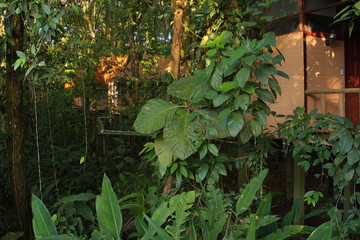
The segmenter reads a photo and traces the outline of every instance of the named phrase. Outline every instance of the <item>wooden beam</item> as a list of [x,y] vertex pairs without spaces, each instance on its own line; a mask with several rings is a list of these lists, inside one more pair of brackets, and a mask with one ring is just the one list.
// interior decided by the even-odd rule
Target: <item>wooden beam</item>
[[360,88],[346,88],[344,89],[321,89],[307,90],[306,89],[305,94],[309,95],[316,94],[328,94],[345,93],[360,93]]

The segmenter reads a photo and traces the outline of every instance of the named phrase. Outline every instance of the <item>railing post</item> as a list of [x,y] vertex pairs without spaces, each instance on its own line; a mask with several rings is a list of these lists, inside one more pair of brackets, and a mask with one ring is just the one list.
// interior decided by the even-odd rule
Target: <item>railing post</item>
[[325,99],[326,96],[323,92],[321,95],[321,113],[325,114],[326,112],[326,97]]
[[344,93],[340,93],[339,96],[339,115],[343,117],[345,116],[345,106],[344,101],[345,95]]

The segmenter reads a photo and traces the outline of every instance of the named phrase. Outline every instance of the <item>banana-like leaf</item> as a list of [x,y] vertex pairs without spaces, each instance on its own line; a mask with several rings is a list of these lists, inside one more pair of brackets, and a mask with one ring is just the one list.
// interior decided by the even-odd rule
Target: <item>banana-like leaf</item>
[[97,196],[96,203],[96,211],[98,216],[98,220],[101,232],[110,234],[115,240],[120,240],[120,236],[122,225],[122,216],[120,208],[115,193],[112,188],[111,183],[107,176],[104,174],[102,186],[102,191],[101,196]]
[[38,239],[39,240],[81,240],[78,238],[73,236],[65,235],[56,235],[58,236],[54,236],[46,237]]
[[272,196],[271,192],[266,195],[265,196],[258,209],[256,215],[260,217],[264,217],[270,215],[271,209]]
[[151,99],[143,106],[135,121],[134,126],[136,131],[145,134],[150,134],[164,127],[166,122],[170,120],[173,116],[178,107],[179,106],[159,99]]
[[79,193],[81,194],[71,195],[67,196],[62,198],[61,200],[54,204],[54,206],[55,208],[62,204],[70,203],[78,201],[85,202],[93,199],[97,196],[95,194],[91,193]]
[[330,220],[329,222],[324,223],[315,229],[308,238],[308,240],[326,240],[331,239],[332,234],[333,224]]
[[167,142],[165,142],[162,136],[156,138],[154,143],[155,145],[155,152],[157,156],[159,161],[159,165],[160,173],[162,176],[165,174],[167,167],[171,164],[174,157],[173,153]]
[[175,156],[183,160],[191,155],[196,152],[195,144],[194,144],[193,140],[196,135],[195,131],[198,129],[199,125],[195,122],[190,122],[190,113],[185,113],[180,116],[177,116],[170,121],[166,123],[164,130],[164,140],[168,145],[172,151]]
[[40,199],[34,195],[32,195],[32,201],[31,203],[33,215],[33,221],[32,219],[34,233],[36,238],[40,238],[53,236],[58,235],[58,233],[55,227],[55,225],[51,218],[50,214],[47,209],[46,207]]
[[[168,207],[168,202],[163,202],[155,211],[151,217],[151,219],[156,226],[162,226],[166,221],[169,216],[174,213],[175,210]],[[142,240],[150,239],[154,239],[154,236],[156,232],[154,228],[150,225],[150,227],[144,229],[145,231]]]
[[255,214],[251,214],[250,219],[250,225],[247,233],[246,240],[255,240],[256,224],[256,216]]
[[149,216],[144,215],[144,216],[149,223],[155,230],[161,238],[161,239],[166,240],[173,240],[173,238],[163,229],[155,223],[153,223],[155,222],[148,217]]
[[240,196],[236,205],[236,211],[238,215],[239,215],[247,210],[250,206],[254,199],[256,195],[256,192],[261,188],[263,180],[264,180],[267,174],[268,170],[269,169],[266,169],[261,172],[260,172],[258,176],[253,178],[249,184],[245,188]]
[[304,226],[300,225],[287,225],[289,226],[285,226],[283,229],[279,229],[272,233],[268,235],[263,239],[265,240],[284,239],[286,239],[289,237],[299,233],[303,230]]

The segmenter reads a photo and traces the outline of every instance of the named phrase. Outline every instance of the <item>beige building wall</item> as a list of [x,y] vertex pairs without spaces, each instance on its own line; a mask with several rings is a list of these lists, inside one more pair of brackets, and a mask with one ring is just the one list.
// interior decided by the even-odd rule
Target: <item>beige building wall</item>
[[[280,77],[277,77],[281,87],[282,91],[282,95],[278,97],[275,103],[270,105],[271,110],[276,112],[278,114],[283,114],[285,115],[292,114],[294,108],[298,106],[304,106],[304,79],[303,46],[303,33],[299,31],[283,35],[277,37],[277,47],[285,57],[285,62],[283,62],[282,66],[278,66],[278,69],[288,74],[291,80]],[[268,118],[268,125],[272,125],[276,126],[276,122],[280,122],[284,121],[284,118],[276,119],[272,116]]]
[[[344,48],[344,41],[338,40],[334,41],[331,46],[326,46],[325,41],[327,39],[311,36],[306,36],[307,54],[307,90],[326,89],[335,89],[344,88],[345,81],[344,78],[345,71]],[[329,113],[339,114],[339,106],[338,106],[340,94],[326,94],[326,107],[323,113]],[[321,95],[307,95],[307,106],[308,112],[317,107],[321,113],[321,104],[320,99]]]

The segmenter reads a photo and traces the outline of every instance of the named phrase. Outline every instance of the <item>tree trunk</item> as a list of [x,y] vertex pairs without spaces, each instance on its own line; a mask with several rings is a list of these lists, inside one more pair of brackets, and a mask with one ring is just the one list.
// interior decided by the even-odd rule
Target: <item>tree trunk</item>
[[13,200],[20,222],[22,229],[25,233],[26,238],[30,239],[31,233],[31,214],[28,195],[26,189],[25,164],[23,156],[23,129],[21,104],[22,92],[22,79],[24,75],[20,70],[14,71],[13,65],[17,58],[16,51],[21,51],[23,47],[24,29],[24,23],[19,14],[14,14],[9,16],[5,23],[10,31],[8,38],[13,39],[13,45],[9,43],[7,44],[6,67],[6,103],[7,125],[7,132],[8,136],[7,143],[7,159],[9,164],[12,189]]
[[172,4],[175,9],[174,14],[173,30],[172,43],[172,53],[171,51],[172,56],[171,71],[173,75],[175,81],[178,80],[179,76],[180,66],[181,54],[182,44],[181,42],[182,38],[183,26],[182,26],[184,11],[186,0],[173,0]]

